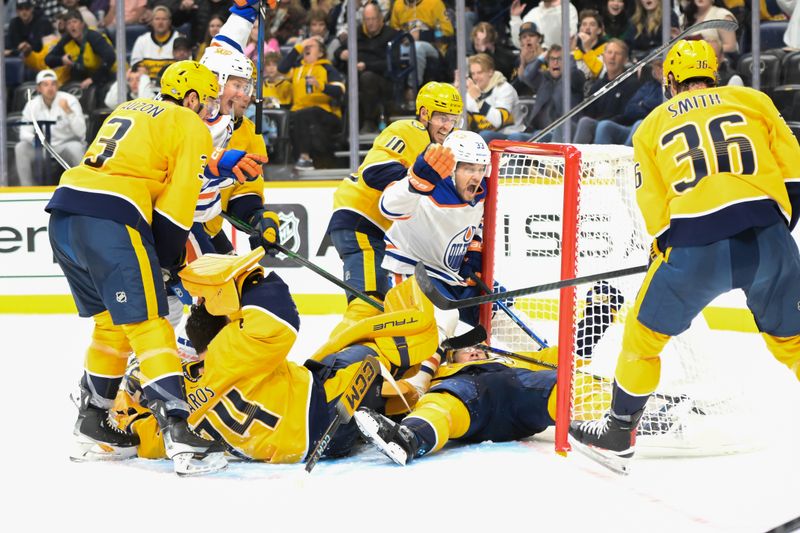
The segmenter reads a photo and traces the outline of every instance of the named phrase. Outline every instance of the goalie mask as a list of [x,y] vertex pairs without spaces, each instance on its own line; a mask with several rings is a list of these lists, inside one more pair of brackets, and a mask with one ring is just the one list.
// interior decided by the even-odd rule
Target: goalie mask
[[477,133],[465,130],[456,130],[449,134],[443,144],[453,151],[457,164],[462,162],[482,165],[486,166],[484,176],[489,176],[491,169],[491,153],[484,139]]

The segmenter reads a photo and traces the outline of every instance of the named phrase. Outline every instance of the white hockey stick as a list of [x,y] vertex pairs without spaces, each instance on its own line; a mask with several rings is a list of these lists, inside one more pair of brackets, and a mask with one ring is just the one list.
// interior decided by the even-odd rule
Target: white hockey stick
[[538,142],[546,135],[586,108],[635,73],[641,67],[649,63],[661,54],[670,48],[678,41],[691,34],[705,30],[718,29],[734,31],[738,28],[737,22],[728,20],[708,20],[696,24],[680,32],[675,38],[653,50],[649,54],[626,70],[616,78],[605,85],[593,94],[571,109],[565,114],[548,126],[541,130],[527,142]]
[[[65,170],[72,168],[54,149],[47,140],[33,113],[32,112],[30,118],[36,135],[43,147],[58,164]],[[27,93],[27,99],[29,103],[32,101],[32,91],[28,90]]]

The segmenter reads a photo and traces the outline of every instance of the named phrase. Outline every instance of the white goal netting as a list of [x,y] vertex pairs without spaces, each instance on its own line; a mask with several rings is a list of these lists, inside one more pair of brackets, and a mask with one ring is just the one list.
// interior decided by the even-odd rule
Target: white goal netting
[[[632,149],[623,146],[576,146],[580,153],[579,186],[574,189],[565,185],[565,168],[577,164],[557,153],[536,155],[509,148],[501,153],[496,171],[497,202],[493,224],[488,216],[483,239],[493,242],[494,279],[509,290],[563,279],[564,261],[574,264],[574,275],[581,276],[647,264],[651,238],[647,233],[635,199]],[[699,317],[688,332],[671,340],[662,354],[662,378],[656,394],[650,399],[638,433],[637,448],[660,454],[717,454],[758,447],[749,419],[754,416],[754,402],[745,389],[747,369],[726,363],[726,353],[715,349],[703,317]],[[566,320],[558,321],[561,310],[558,290],[515,299],[511,308],[541,339],[573,354],[572,393],[573,419],[599,418],[608,407],[614,369],[621,346],[623,329],[644,274],[576,286],[573,300],[567,302]],[[540,347],[501,311],[496,311],[491,322],[492,344],[516,352],[536,352]],[[570,320],[574,332],[568,346],[558,342],[560,329]],[[576,223],[565,231],[564,216]],[[569,204],[577,206],[577,211],[570,211]]]

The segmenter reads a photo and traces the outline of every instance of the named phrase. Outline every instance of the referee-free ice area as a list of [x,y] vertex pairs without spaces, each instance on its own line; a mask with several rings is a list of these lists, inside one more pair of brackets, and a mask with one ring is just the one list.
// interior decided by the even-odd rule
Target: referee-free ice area
[[[773,361],[758,335],[715,331],[709,347],[727,355],[728,365],[746,365],[752,385],[766,391],[758,397],[764,420],[748,429],[766,438],[766,446],[754,452],[712,457],[668,458],[637,457],[629,477],[620,477],[575,452],[565,458],[554,453],[551,433],[518,442],[451,446],[437,454],[414,461],[403,469],[366,445],[349,459],[321,462],[310,476],[301,466],[232,462],[226,471],[206,477],[177,478],[169,461],[133,460],[115,463],[71,463],[68,457],[76,411],[68,397],[79,378],[92,321],[68,315],[3,315],[0,319],[5,369],[2,389],[4,428],[1,444],[5,460],[0,531],[115,532],[238,531],[404,531],[494,532],[513,531],[670,532],[763,532],[800,516],[800,456],[798,449],[800,387],[788,371]],[[289,358],[299,362],[312,353],[339,318],[333,315],[302,316],[300,337]]]

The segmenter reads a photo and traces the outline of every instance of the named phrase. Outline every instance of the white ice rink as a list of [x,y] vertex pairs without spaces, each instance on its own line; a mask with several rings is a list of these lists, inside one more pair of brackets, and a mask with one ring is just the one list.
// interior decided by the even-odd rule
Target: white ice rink
[[[198,478],[177,478],[167,461],[132,460],[120,463],[71,464],[68,455],[76,412],[68,397],[81,373],[83,356],[92,321],[64,315],[1,315],[4,364],[2,407],[4,423],[0,531],[7,533],[25,531],[94,532],[331,531],[419,533],[429,531],[500,533],[505,531],[762,532],[800,516],[800,458],[798,441],[800,387],[785,369],[774,363],[756,335],[714,332],[717,349],[730,352],[732,364],[753,364],[753,382],[768,379],[770,392],[760,406],[771,420],[750,430],[770,437],[769,447],[753,453],[707,458],[656,459],[638,458],[629,477],[619,477],[578,454],[563,458],[554,453],[549,434],[521,442],[452,447],[402,468],[389,463],[382,455],[366,447],[350,459],[320,463],[311,476],[301,466],[235,463],[221,474]],[[291,356],[299,361],[311,353],[337,319],[331,316],[303,316],[299,341]]]

